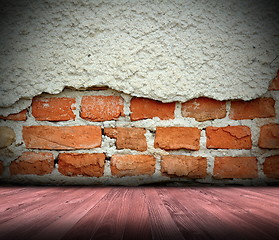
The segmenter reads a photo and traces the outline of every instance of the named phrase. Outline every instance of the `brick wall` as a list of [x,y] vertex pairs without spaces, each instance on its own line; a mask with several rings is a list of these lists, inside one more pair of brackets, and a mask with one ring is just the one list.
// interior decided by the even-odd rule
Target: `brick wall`
[[108,89],[100,88],[95,88],[85,91],[81,91],[66,89],[58,95],[49,95],[43,94],[34,98],[31,106],[21,112],[4,117],[0,115],[0,172],[2,181],[15,182],[21,181],[62,184],[130,184],[134,185],[164,181],[193,181],[207,183],[224,183],[261,184],[279,182],[279,123],[278,119],[279,109],[279,79],[278,74],[271,84],[268,92],[260,98],[249,101],[218,101],[213,99],[202,97],[183,103],[178,102],[164,103],[149,99],[134,97]]

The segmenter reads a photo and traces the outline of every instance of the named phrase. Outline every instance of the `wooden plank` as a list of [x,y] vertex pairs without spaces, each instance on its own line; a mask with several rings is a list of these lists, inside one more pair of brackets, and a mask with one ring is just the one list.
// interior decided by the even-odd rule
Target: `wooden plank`
[[104,196],[104,198],[91,208],[68,232],[64,235],[62,239],[69,240],[73,239],[85,240],[89,239],[93,239],[92,236],[94,235],[98,228],[101,228],[101,224],[103,220],[110,208],[114,207],[114,201],[121,196],[120,190],[119,187],[114,187],[116,188],[112,188],[110,192]]
[[178,227],[174,221],[158,195],[157,191],[153,188],[144,188],[144,192],[146,195],[146,203],[148,206],[150,221],[152,235],[152,239],[161,239],[163,240],[168,239],[177,240],[184,239],[184,238]]
[[[52,217],[56,218],[59,217],[58,213],[56,210],[59,206],[65,204],[70,199],[74,198],[79,194],[83,192],[83,190],[79,188],[70,189],[66,190],[70,192],[67,193],[63,192],[59,192],[54,194],[51,199],[45,197],[42,201],[38,201],[38,205],[22,215],[16,217],[0,225],[0,231],[2,239],[18,239],[18,237],[23,238],[23,236],[28,236],[30,232],[35,233],[41,226],[40,224],[45,221]],[[55,214],[51,213],[55,212]]]
[[[58,219],[54,221],[50,224],[46,226],[37,234],[33,235],[34,236],[28,239],[32,240],[38,240],[36,239],[45,240],[58,240],[62,238],[81,218],[87,214],[89,210],[102,200],[105,195],[112,189],[108,187],[98,187],[96,188],[86,188],[86,191],[90,193],[89,197],[75,207],[70,209],[70,211],[65,214]],[[81,197],[84,198],[84,196]]]
[[279,198],[279,187],[277,186],[278,187],[274,186],[267,186],[263,187],[255,187],[251,188],[252,190],[262,194],[267,195],[274,197]]
[[196,191],[192,190],[189,188],[183,188],[182,192],[180,188],[174,188],[172,189],[167,189],[171,192],[169,194],[176,198],[178,202],[184,206],[187,210],[186,214],[190,216],[192,221],[206,234],[206,239],[228,239],[228,236],[233,237],[230,239],[244,239],[238,231],[234,231],[229,223],[223,221],[223,219],[213,214],[213,213],[204,207],[205,203],[200,201],[197,195]]
[[[199,192],[195,188],[197,200],[195,201],[199,202],[205,208],[221,219],[229,224],[233,230],[238,231],[244,239],[275,239],[273,233],[269,231],[274,229],[271,225],[267,226],[264,220],[250,213],[244,208],[242,208],[242,203],[239,199],[234,196],[226,197],[225,192],[232,192],[228,189],[204,188],[199,188]],[[220,196],[219,200],[216,196],[212,196],[210,192],[213,191],[212,189],[217,192],[220,192]],[[235,205],[230,204],[230,201],[237,202],[237,204]]]
[[231,189],[236,192],[242,193],[241,194],[241,196],[244,197],[248,198],[250,200],[252,199],[258,201],[262,201],[263,196],[265,200],[264,202],[271,206],[278,207],[279,209],[279,200],[278,202],[279,193],[276,197],[272,196],[259,192],[257,192],[261,190],[253,190],[253,188],[249,188],[245,187],[239,188],[232,187]]
[[[29,189],[21,189],[18,191],[13,191],[9,194],[3,194],[5,195],[0,194],[0,209],[2,209],[4,205],[9,204],[16,202],[19,200],[23,200],[28,199],[31,197],[41,194],[44,192],[49,193],[52,188],[54,192],[55,190],[55,188],[39,187],[32,187]],[[14,201],[15,200],[13,196],[16,196],[16,198],[17,201]]]
[[142,188],[136,187],[131,189],[132,193],[132,194],[129,201],[128,200],[129,208],[129,213],[127,216],[126,225],[123,237],[123,239],[130,239],[139,240],[144,239],[149,240],[147,239],[152,239],[152,235],[149,221],[148,208],[147,204],[146,203],[146,196],[144,193]]
[[35,194],[38,192],[42,191],[42,188],[38,188],[31,187],[29,190],[28,188],[24,189],[12,190],[8,192],[2,193],[0,195],[0,207],[1,207],[9,202],[15,202],[11,200],[15,200],[10,196],[18,195],[17,196],[18,199],[25,198],[30,194],[31,195],[32,193]]
[[[169,188],[157,188],[158,195],[159,195],[166,208],[170,214],[180,231],[183,235],[185,239],[205,239],[209,237],[205,229],[200,227],[200,223],[199,219],[196,219],[194,212],[190,209],[188,205],[183,205],[175,198],[174,198],[172,193]],[[173,192],[178,190],[176,188],[172,188]]]
[[[246,212],[245,216],[253,214],[253,218],[258,218],[260,222],[268,222],[272,225],[274,222],[277,226],[279,223],[279,218],[278,220],[279,212],[279,207],[278,207],[272,203],[279,201],[275,197],[273,202],[265,201],[265,197],[264,193],[260,199],[254,198],[252,192],[245,194],[238,188],[234,188],[230,187],[229,189],[226,188],[217,190],[213,188],[210,188],[205,190],[207,193],[220,199],[226,200],[226,204],[239,210],[240,209]],[[264,201],[261,200],[264,199]]]
[[[144,200],[145,200],[143,192],[139,189],[137,192],[134,188],[126,188],[122,187],[117,189],[119,195],[112,199],[112,198],[107,201],[107,207],[104,214],[97,211],[93,212],[95,217],[100,217],[100,221],[96,225],[90,236],[93,239],[147,239],[147,240],[152,238],[151,232],[148,223],[148,209]],[[140,195],[139,199],[138,197],[139,193]]]
[[28,239],[32,240],[39,239],[124,239],[243,239],[279,239],[278,227],[279,223],[279,209],[278,204],[279,188],[251,188],[227,187],[223,188],[213,187],[156,188],[152,187],[137,188],[115,187],[111,188],[101,187],[33,187],[29,188],[17,187],[13,188],[5,188],[0,195],[1,206],[4,211],[0,212],[0,239]]
[[[132,193],[128,188],[119,188],[117,197],[108,202],[107,201],[108,206],[105,215],[101,216],[101,220],[98,225],[96,225],[95,229],[91,236],[92,239],[123,239],[124,232],[127,222],[127,217],[129,213],[129,203]],[[96,217],[96,212],[94,214]]]
[[37,207],[42,205],[42,201],[44,201],[47,205],[48,201],[55,200],[57,196],[57,193],[60,193],[65,192],[61,188],[52,190],[43,188],[45,189],[41,190],[37,190],[36,192],[31,192],[29,196],[28,190],[23,196],[19,198],[15,195],[10,197],[10,199],[6,204],[2,204],[1,208],[0,217],[0,224],[3,224],[5,222],[21,216],[32,211]]
[[[0,196],[11,195],[22,191],[26,191],[29,189],[24,187],[20,187],[14,186],[8,187],[4,186],[6,187],[1,186],[0,189]],[[0,200],[1,202],[1,198]]]

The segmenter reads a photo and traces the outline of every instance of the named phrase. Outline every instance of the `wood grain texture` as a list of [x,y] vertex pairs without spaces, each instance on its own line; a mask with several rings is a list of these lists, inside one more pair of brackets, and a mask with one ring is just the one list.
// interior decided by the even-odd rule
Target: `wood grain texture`
[[138,240],[145,239],[147,240],[152,239],[152,235],[150,227],[150,222],[149,217],[148,206],[146,202],[146,195],[143,188],[139,188],[136,187],[129,190],[132,191],[132,195],[129,200],[129,214],[125,217],[127,218],[126,223],[123,239],[133,239]]
[[[50,224],[43,228],[36,234],[32,236],[30,240],[34,240],[38,239],[43,240],[50,240],[48,239],[56,240],[61,239],[79,220],[96,204],[112,189],[108,188],[102,188],[98,189],[98,188],[95,190],[90,188],[85,190],[85,194],[90,193],[88,198],[82,197],[83,201],[79,203],[78,207],[70,208],[69,207],[70,212],[61,216]],[[79,199],[78,197],[77,200]]]
[[279,187],[273,187],[157,187],[152,186],[146,187],[69,187],[28,187],[2,186],[0,190],[0,240],[27,239],[31,240],[88,239],[169,239],[173,240],[178,239],[227,239],[247,240],[258,239],[279,239]]
[[158,195],[157,191],[153,188],[146,188],[145,191],[147,201],[146,202],[148,206],[151,225],[152,237],[152,239],[178,239],[176,240],[184,239],[183,236],[179,230],[178,226],[175,223],[167,209]]

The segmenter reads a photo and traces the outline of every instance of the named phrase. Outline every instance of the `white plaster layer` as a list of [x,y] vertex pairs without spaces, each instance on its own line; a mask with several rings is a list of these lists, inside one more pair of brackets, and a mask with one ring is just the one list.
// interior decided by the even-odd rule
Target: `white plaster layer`
[[43,92],[60,93],[66,85],[78,88],[102,85],[136,96],[148,97],[166,102],[175,101],[185,101],[195,97],[206,96],[220,100],[229,99],[241,99],[248,100],[264,94],[279,65],[279,33],[278,1],[233,0],[229,1],[205,0],[198,1],[192,0],[155,1],[147,0],[49,0],[44,1],[32,0],[8,1],[1,7],[0,50],[0,106],[5,107],[10,106],[20,99],[28,99]]

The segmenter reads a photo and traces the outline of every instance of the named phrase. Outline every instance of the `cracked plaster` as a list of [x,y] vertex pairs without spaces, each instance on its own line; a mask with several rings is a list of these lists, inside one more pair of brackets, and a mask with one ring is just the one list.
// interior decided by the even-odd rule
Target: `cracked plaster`
[[135,96],[147,97],[165,102],[184,101],[201,96],[207,96],[218,100],[237,99],[249,100],[260,96],[265,93],[279,66],[279,33],[278,1],[242,0],[221,1],[213,0],[209,1],[179,0],[170,1],[132,0],[54,0],[29,0],[7,1],[1,6],[0,39],[0,107],[4,115],[24,109],[31,98],[44,92],[56,94],[62,91],[66,86],[78,89],[94,86],[108,86],[113,89]]

